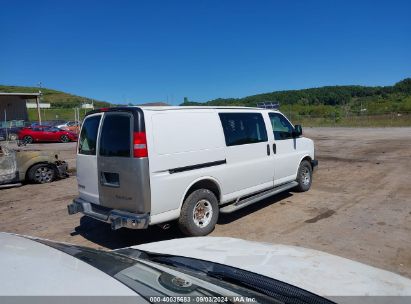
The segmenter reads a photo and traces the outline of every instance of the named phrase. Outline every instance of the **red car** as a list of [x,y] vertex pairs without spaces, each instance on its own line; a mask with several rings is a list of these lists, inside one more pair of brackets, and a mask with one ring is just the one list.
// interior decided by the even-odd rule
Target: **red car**
[[21,129],[18,135],[19,139],[25,141],[26,143],[41,142],[62,142],[77,141],[77,134],[69,131],[62,130],[56,127],[44,126],[36,126],[31,128],[25,128]]

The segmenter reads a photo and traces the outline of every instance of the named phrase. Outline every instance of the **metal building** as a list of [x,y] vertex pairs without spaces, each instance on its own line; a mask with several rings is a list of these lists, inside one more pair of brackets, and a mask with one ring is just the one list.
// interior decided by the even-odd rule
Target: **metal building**
[[41,122],[39,103],[41,93],[8,93],[0,92],[0,120],[8,120],[6,121],[15,120],[23,120],[28,121],[28,114],[26,104],[27,100],[35,100],[37,105],[38,120]]

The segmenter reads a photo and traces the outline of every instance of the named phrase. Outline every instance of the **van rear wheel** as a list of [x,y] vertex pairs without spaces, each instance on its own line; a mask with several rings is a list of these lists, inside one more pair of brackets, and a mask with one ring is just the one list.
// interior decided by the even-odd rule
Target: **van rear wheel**
[[217,222],[219,213],[218,201],[214,193],[207,189],[200,189],[191,193],[184,201],[178,221],[180,230],[186,235],[191,236],[203,236],[212,232]]

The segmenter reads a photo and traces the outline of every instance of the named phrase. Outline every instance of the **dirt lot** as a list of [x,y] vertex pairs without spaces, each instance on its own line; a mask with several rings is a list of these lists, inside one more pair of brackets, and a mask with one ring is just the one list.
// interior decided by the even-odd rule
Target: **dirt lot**
[[[316,151],[319,162],[319,169],[315,172],[313,188],[307,193],[287,193],[274,197],[230,215],[221,216],[213,236],[229,236],[258,241],[296,245],[312,248],[349,258],[411,277],[411,128],[361,129],[339,128],[313,128],[305,130],[305,134],[316,141]],[[18,188],[0,190],[0,231],[5,231],[36,236],[100,248],[115,248],[166,239],[181,237],[175,226],[165,231],[155,226],[145,231],[120,230],[112,232],[109,225],[79,215],[67,216],[66,206],[77,193],[75,176],[45,185],[28,185]],[[43,144],[42,148],[50,149],[57,147],[73,167],[75,144]]]

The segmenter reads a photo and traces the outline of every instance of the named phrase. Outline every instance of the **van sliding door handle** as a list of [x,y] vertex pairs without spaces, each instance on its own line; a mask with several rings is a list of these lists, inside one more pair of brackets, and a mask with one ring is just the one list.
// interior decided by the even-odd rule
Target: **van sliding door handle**
[[270,155],[270,148],[268,143],[267,146],[267,155]]
[[276,154],[276,144],[274,143],[272,147],[273,147],[273,153]]

